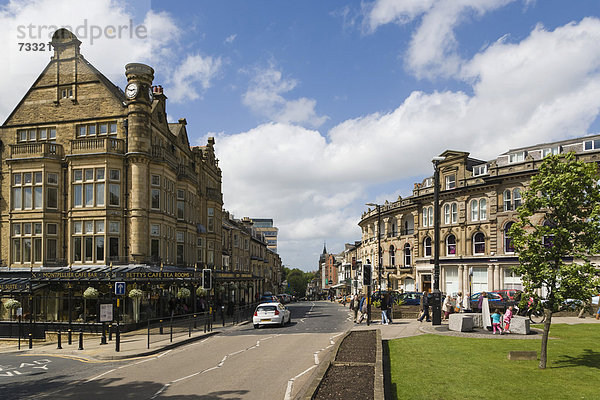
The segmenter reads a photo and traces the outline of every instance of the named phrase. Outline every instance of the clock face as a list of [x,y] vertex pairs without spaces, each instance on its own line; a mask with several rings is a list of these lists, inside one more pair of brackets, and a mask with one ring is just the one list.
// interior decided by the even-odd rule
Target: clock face
[[128,84],[125,90],[125,95],[126,93],[127,98],[131,99],[135,98],[138,93],[138,85],[135,83],[131,83],[129,84]]
[[148,98],[151,104],[153,101],[153,91],[151,86],[148,86]]

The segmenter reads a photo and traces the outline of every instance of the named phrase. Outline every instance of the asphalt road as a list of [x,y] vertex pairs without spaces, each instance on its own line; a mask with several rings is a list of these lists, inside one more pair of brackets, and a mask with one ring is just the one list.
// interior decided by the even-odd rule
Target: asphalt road
[[242,325],[231,331],[221,334],[147,358],[116,362],[94,362],[87,360],[42,356],[0,355],[0,398],[19,398],[104,399],[156,399],[161,398],[196,399],[290,399],[306,384],[317,364],[321,362],[332,347],[333,340],[353,326],[348,314],[348,309],[329,302],[305,302],[288,305],[292,314],[292,323],[284,327],[263,327],[255,330],[251,324]]

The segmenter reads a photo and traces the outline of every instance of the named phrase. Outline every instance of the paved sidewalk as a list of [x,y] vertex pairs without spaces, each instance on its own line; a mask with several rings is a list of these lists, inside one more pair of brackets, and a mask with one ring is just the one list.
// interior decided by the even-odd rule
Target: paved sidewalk
[[148,339],[146,330],[125,333],[121,335],[120,352],[115,351],[115,337],[105,345],[100,344],[101,339],[100,335],[84,335],[83,350],[78,350],[79,344],[79,334],[74,332],[71,345],[67,345],[67,335],[63,332],[62,339],[62,349],[57,349],[57,341],[33,342],[33,349],[28,349],[28,340],[21,340],[21,350],[17,350],[17,340],[3,341],[1,353],[22,354],[41,354],[58,356],[79,357],[90,360],[111,360],[128,359],[153,355],[161,353],[170,349],[196,341],[205,339],[213,335],[233,330],[250,322],[246,321],[235,325],[228,324],[224,327],[220,325],[213,325],[213,331],[204,333],[203,330],[195,330],[190,337],[188,332],[174,334],[172,343],[170,339],[169,329],[165,328],[163,335],[153,334],[151,338],[150,348],[148,349]]
[[[380,318],[372,321],[370,326],[367,326],[365,319],[361,324],[355,324],[352,330],[380,329],[382,340],[388,340],[424,334],[431,334],[475,338],[508,339],[541,339],[541,331],[532,330],[532,334],[528,335],[509,334],[507,335],[494,335],[490,332],[481,330],[477,330],[473,332],[457,332],[448,330],[448,321],[443,321],[441,326],[434,326],[429,322],[420,322],[415,319],[395,319],[392,324],[382,326]],[[552,324],[565,324],[572,325],[585,323],[586,324],[593,323],[600,324],[600,321],[592,317],[581,318],[573,317],[552,317]]]

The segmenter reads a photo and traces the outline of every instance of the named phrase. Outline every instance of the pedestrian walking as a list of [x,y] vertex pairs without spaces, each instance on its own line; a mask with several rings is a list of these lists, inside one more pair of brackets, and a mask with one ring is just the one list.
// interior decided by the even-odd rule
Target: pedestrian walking
[[493,329],[493,333],[495,336],[497,330],[499,334],[502,334],[502,329],[500,325],[502,317],[498,309],[495,309],[493,314],[491,316]]
[[509,306],[505,313],[503,318],[504,324],[504,333],[511,333],[510,330],[510,325],[513,315],[513,306]]
[[464,311],[463,304],[462,305],[463,299],[463,297],[462,292],[458,292],[456,299],[455,310],[455,312],[459,313]]
[[431,321],[429,313],[429,302],[428,293],[427,291],[423,291],[422,296],[420,302],[422,313],[418,319],[419,322],[422,322],[423,318],[426,318],[426,322],[431,322]]
[[450,295],[447,295],[444,300],[443,305],[444,316],[443,320],[447,320],[449,317],[450,313],[452,313],[453,309],[452,299]]
[[358,316],[358,312],[360,308],[360,301],[358,297],[358,295],[354,295],[354,296],[351,302],[351,307],[354,314],[354,323],[358,322],[357,321]]
[[479,313],[483,313],[482,312],[483,307],[482,306],[484,298],[487,298],[487,296],[486,292],[482,292],[478,300],[477,307]]
[[361,313],[357,323],[360,324],[364,318],[367,313],[367,306],[366,297],[363,295],[360,300],[359,305],[359,309]]
[[386,293],[380,302],[380,307],[382,316],[381,323],[383,325],[388,325],[389,323],[388,314],[387,316],[389,304],[389,297],[390,297],[388,293]]

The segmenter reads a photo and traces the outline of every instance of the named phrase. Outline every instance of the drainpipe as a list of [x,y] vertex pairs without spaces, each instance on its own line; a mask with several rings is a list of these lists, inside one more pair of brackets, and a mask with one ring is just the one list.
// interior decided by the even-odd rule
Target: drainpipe
[[128,150],[128,121],[129,120],[125,119],[123,124],[125,129],[125,148],[124,171],[124,217],[125,215],[124,223],[124,248],[125,252],[126,262],[129,263],[129,254],[128,231],[128,223],[129,219],[128,210],[129,199],[128,178],[128,156],[127,158]]

